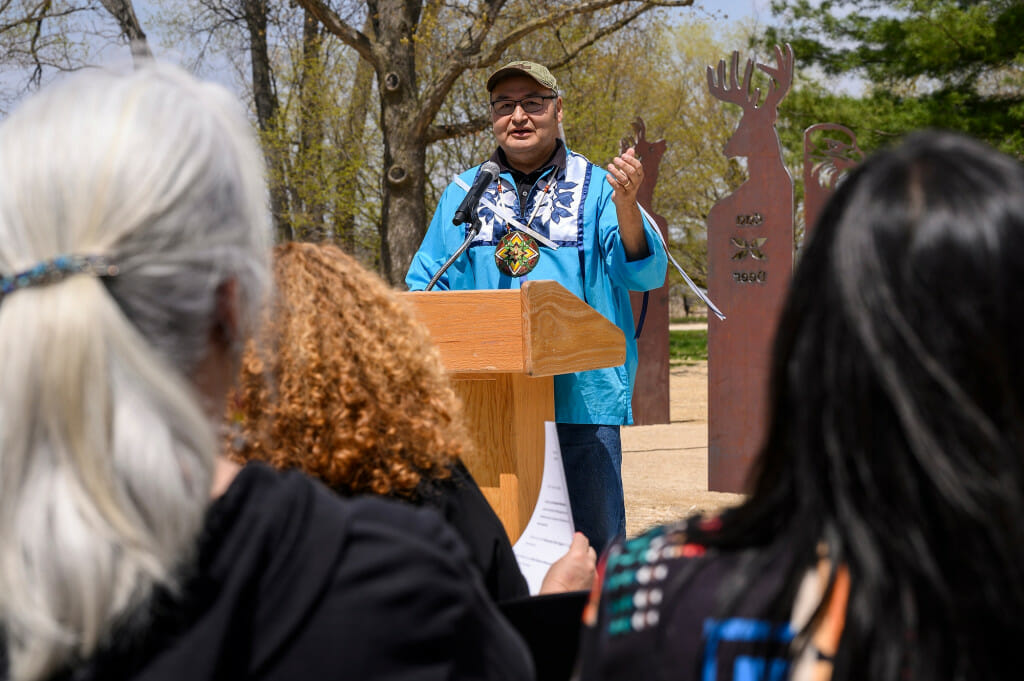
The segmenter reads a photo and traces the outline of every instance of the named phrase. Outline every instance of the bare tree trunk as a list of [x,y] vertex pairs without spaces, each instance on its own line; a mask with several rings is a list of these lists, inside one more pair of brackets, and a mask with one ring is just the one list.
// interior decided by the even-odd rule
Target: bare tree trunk
[[[366,116],[369,110],[371,88],[373,84],[374,72],[372,65],[366,59],[358,59],[342,131],[344,138],[343,148],[345,152],[345,177],[338,191],[338,213],[335,226],[336,239],[346,252],[353,253],[356,247],[356,231],[355,224],[357,192],[357,165],[363,163],[363,155]],[[363,33],[372,36],[372,21],[368,16],[363,25]]]
[[413,32],[419,21],[421,5],[417,0],[371,0],[369,4],[376,40],[375,49],[381,69],[377,71],[381,108],[381,124],[384,140],[384,180],[382,184],[382,207],[380,233],[382,275],[393,285],[401,285],[413,256],[425,232],[425,181],[426,139],[414,126],[421,117],[416,77],[415,42]]
[[383,201],[380,227],[382,275],[394,286],[402,286],[409,266],[426,230],[425,199],[425,184],[426,146],[422,139],[400,125],[399,121],[408,120],[415,102],[384,105],[382,119],[386,137],[384,160],[386,170],[382,194]]
[[[267,0],[243,0],[242,5],[246,23],[249,32],[253,93],[259,128],[264,133],[274,133],[277,125],[278,101],[273,87],[267,37]],[[291,240],[293,235],[289,217],[287,197],[283,184],[285,161],[282,153],[272,144],[265,144],[264,149],[267,163],[273,170],[270,180],[270,200],[276,236],[279,242]]]
[[101,4],[116,20],[123,34],[129,41],[133,62],[137,66],[153,59],[153,54],[150,48],[145,34],[135,12],[131,0],[101,0]]
[[[303,58],[300,72],[299,91],[299,133],[300,155],[304,160],[303,165],[311,167],[308,177],[292,180],[307,184],[318,182],[322,174],[324,131],[324,116],[323,105],[319,95],[319,82],[323,75],[322,52],[322,39],[320,23],[307,9],[304,13],[302,50]],[[296,206],[302,213],[301,227],[295,225],[300,240],[320,242],[328,237],[325,219],[326,209],[320,192],[315,190],[304,192],[305,199],[300,206]]]

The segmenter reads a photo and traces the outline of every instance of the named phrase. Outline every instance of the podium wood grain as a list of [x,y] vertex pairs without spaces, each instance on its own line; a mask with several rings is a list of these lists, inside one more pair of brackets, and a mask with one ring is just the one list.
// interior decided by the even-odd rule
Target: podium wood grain
[[625,361],[625,342],[621,330],[555,281],[529,281],[519,289],[504,290],[417,292],[401,293],[419,320],[426,325],[463,404],[466,423],[475,447],[464,462],[505,527],[511,541],[515,543],[531,517],[539,494],[544,462],[545,422],[554,420],[553,375],[619,365]]

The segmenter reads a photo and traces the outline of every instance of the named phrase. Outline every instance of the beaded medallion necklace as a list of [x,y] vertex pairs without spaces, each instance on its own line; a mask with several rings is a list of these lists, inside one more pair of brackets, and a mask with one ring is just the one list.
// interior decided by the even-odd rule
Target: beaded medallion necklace
[[[534,269],[539,261],[540,251],[536,241],[533,237],[517,229],[510,228],[509,222],[505,222],[505,233],[501,238],[495,252],[495,264],[502,273],[512,277],[520,277],[524,276]],[[534,208],[525,225],[531,227],[541,208],[552,200],[548,193],[553,184],[550,180],[545,183],[542,195],[535,203]],[[499,205],[504,190],[500,176],[497,182],[498,196]]]

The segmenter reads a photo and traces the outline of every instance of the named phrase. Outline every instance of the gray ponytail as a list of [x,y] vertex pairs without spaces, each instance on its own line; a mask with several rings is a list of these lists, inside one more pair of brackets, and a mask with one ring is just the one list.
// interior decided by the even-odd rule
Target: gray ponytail
[[156,66],[123,76],[99,71],[79,74],[29,100],[0,126],[0,274],[9,275],[63,254],[99,255],[118,265],[118,275],[110,280],[79,273],[56,283],[19,290],[0,301],[0,622],[6,635],[12,680],[40,679],[96,650],[115,627],[142,608],[156,587],[176,589],[180,569],[191,558],[208,500],[217,446],[210,418],[189,382],[209,345],[219,286],[233,279],[240,296],[243,325],[255,321],[266,288],[269,229],[260,155],[243,111],[226,90],[198,82],[175,68]]

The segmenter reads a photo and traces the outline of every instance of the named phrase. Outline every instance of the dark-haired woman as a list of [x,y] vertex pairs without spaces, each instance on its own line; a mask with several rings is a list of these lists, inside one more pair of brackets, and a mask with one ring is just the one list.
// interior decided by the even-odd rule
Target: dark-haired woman
[[1024,324],[1024,170],[1018,162],[978,142],[950,133],[928,132],[872,157],[846,179],[825,209],[793,279],[774,348],[770,425],[744,503],[716,518],[695,518],[653,531],[610,549],[588,610],[580,666],[581,679],[833,679],[839,681],[926,681],[1019,678],[1018,646],[1024,635]]

